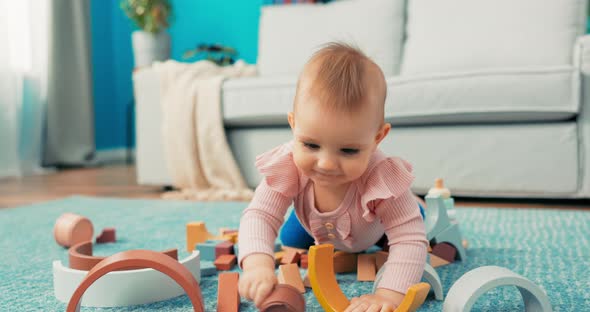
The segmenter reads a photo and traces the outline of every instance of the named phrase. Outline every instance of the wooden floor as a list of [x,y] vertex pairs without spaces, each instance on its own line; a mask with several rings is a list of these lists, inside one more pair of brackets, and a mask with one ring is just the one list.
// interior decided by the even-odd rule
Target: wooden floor
[[[95,168],[63,170],[43,175],[19,178],[0,179],[0,208],[12,207],[67,197],[73,195],[83,195],[103,197],[142,198],[149,199],[160,198],[164,187],[144,186],[137,185],[135,175],[135,167],[131,166],[120,165]],[[541,200],[519,199],[491,199],[469,198],[455,198],[458,206],[510,207],[537,208],[584,209],[590,208],[590,200]]]

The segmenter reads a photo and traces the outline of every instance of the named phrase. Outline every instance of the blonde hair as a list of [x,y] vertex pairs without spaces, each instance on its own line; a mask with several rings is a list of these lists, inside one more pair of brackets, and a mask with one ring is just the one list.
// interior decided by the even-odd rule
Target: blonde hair
[[[352,112],[358,111],[365,106],[372,92],[379,92],[377,99],[380,103],[379,108],[382,116],[386,93],[386,86],[384,76],[380,68],[358,48],[350,44],[339,42],[332,42],[325,45],[316,52],[312,56],[305,66],[298,83],[295,99],[295,104],[303,91],[318,98],[321,104],[330,109],[341,111]],[[306,80],[306,90],[302,90],[302,80]],[[377,74],[377,81],[372,80]]]

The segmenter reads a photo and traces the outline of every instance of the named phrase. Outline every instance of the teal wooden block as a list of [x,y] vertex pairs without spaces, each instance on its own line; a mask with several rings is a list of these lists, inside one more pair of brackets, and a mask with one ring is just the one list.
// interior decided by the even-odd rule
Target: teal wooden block
[[222,240],[208,240],[203,243],[198,244],[196,245],[196,249],[200,251],[201,260],[210,261],[215,261],[215,249],[216,245],[224,241]]
[[209,261],[201,261],[201,275],[202,277],[207,276],[217,275],[217,270],[213,262]]

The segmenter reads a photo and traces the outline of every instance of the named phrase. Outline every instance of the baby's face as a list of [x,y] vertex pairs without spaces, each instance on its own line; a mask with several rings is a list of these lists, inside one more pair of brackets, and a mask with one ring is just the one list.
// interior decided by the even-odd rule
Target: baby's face
[[372,154],[380,141],[387,133],[388,129],[383,134],[382,119],[377,118],[376,108],[368,108],[355,113],[328,111],[319,103],[315,103],[313,98],[308,98],[297,103],[295,112],[289,114],[289,121],[293,131],[295,142],[293,153],[294,161],[297,167],[317,185],[328,187],[342,186],[358,178],[365,172]]

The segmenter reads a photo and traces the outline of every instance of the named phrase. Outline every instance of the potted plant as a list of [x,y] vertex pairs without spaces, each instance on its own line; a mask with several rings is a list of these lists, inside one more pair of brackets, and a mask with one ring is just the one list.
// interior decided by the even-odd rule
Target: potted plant
[[169,25],[169,21],[171,18],[172,8],[169,0],[122,0],[120,4],[121,8],[128,18],[132,20],[139,29],[132,33],[132,44],[134,55],[135,67],[149,66],[155,61],[162,61],[170,58],[170,36],[165,30]]

